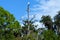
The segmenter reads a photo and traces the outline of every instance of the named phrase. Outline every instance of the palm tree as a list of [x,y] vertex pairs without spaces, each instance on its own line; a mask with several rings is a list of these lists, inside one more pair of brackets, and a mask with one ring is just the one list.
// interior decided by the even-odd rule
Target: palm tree
[[42,22],[45,26],[47,28],[50,30],[54,29],[53,28],[53,23],[51,18],[48,14],[48,16],[42,16],[40,22]]
[[58,13],[54,18],[54,22],[56,26],[58,33],[59,35],[60,33],[60,10]]

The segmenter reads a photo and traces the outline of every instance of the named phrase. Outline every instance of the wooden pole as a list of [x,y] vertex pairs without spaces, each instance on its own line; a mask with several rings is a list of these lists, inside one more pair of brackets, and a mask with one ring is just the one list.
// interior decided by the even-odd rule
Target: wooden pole
[[28,2],[27,9],[28,16],[27,14],[28,18],[28,36],[30,33],[29,27],[30,29],[29,23],[29,19],[30,7],[30,2]]

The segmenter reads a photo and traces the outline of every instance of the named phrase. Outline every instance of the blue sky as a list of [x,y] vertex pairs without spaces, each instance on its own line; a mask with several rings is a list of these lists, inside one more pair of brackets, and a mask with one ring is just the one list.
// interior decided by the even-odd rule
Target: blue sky
[[5,9],[7,10],[14,15],[17,20],[20,20],[22,16],[23,16],[28,13],[26,11],[27,7],[27,3],[30,2],[31,2],[30,7],[31,7],[35,4],[37,3],[33,0],[0,0],[0,6],[1,6]]
[[[59,10],[60,12],[60,0],[0,0],[0,6],[1,6],[6,10],[7,10],[14,15],[17,20],[20,21],[22,21],[19,19],[23,19],[27,18],[27,12],[26,11],[27,7],[27,3],[30,2],[30,18],[34,17],[32,16],[35,15],[35,18],[38,20],[40,20],[42,15],[49,15],[53,18],[57,13]],[[43,25],[41,23],[37,22],[34,24],[38,24],[38,27],[41,27]]]

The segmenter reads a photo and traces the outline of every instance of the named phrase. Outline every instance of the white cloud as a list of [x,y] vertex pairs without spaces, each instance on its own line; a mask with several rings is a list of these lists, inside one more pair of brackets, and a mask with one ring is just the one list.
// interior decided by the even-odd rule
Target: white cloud
[[[33,13],[36,14],[36,19],[39,19],[37,20],[41,19],[41,16],[44,15],[51,15],[49,16],[54,17],[60,9],[60,0],[34,0],[39,3],[35,5],[33,5],[33,7],[31,9],[31,11],[34,11],[30,13],[33,15]],[[38,29],[39,28],[41,24],[40,25],[38,22],[34,24],[38,24],[39,25]]]
[[49,15],[53,17],[57,12],[58,11],[60,10],[60,0],[48,0],[50,1],[42,0],[38,0],[36,1],[40,4],[33,5],[33,8],[30,9],[33,11],[38,11],[34,13],[38,13],[44,15]]
[[35,21],[34,25],[37,25],[37,29],[40,28],[45,28],[45,27],[42,23],[36,22]]
[[[27,19],[28,19],[28,15],[25,15],[21,17],[22,20]],[[33,18],[35,16],[33,15],[29,15],[29,19]]]
[[[39,3],[40,4],[32,5],[34,6],[30,9],[35,12],[31,12],[36,14],[36,19],[41,19],[41,16],[44,15],[51,15],[49,16],[53,17],[58,13],[56,12],[60,11],[60,0],[37,0],[35,1]],[[41,23],[39,26],[40,28]],[[39,24],[39,23],[38,22],[38,24]]]

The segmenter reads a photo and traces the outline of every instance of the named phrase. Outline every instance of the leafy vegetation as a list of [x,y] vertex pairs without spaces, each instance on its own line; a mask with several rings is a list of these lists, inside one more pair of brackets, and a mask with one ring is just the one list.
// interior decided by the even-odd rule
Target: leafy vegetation
[[[41,18],[40,23],[44,23],[42,24],[46,27],[44,28],[35,29],[38,28],[36,27],[38,26],[33,24],[37,21],[33,19],[35,18],[32,18],[32,19],[28,21],[29,20],[23,20],[23,25],[25,26],[21,26],[20,24],[11,13],[7,11],[1,7],[0,8],[0,40],[60,40],[60,10],[57,15],[54,16],[54,22],[51,17],[51,16],[48,15],[46,16],[43,15]],[[28,26],[29,26],[29,30],[28,31]],[[28,24],[29,21],[29,25]],[[29,32],[29,36],[28,34]],[[46,28],[47,28],[47,29],[46,30]]]

